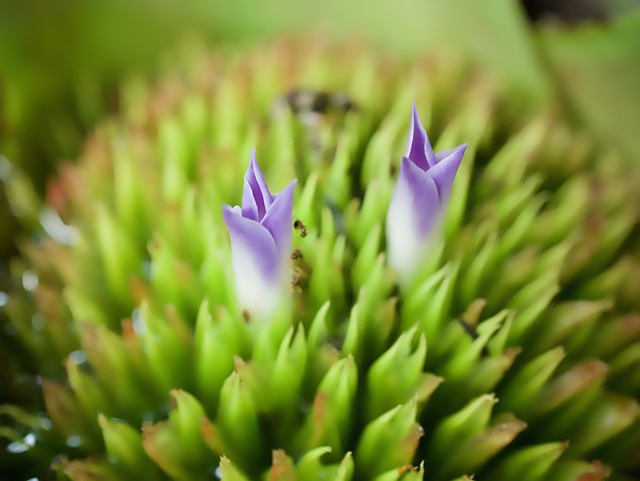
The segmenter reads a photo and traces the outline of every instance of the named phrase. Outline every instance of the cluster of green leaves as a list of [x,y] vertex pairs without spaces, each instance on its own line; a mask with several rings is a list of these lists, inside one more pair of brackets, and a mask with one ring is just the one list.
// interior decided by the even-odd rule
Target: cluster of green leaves
[[[404,66],[359,47],[329,46],[316,39],[301,45],[284,44],[236,55],[191,53],[178,60],[156,87],[134,78],[122,87],[122,115],[103,122],[89,140],[77,165],[64,168],[49,192],[50,205],[37,213],[44,226],[38,239],[24,247],[24,259],[13,266],[16,289],[6,308],[16,334],[36,363],[47,414],[5,407],[2,413],[14,420],[2,430],[22,459],[35,454],[53,460],[56,472],[71,479],[282,480],[439,480],[469,479],[544,480],[604,479],[609,473],[621,480],[637,471],[640,445],[637,397],[640,393],[640,303],[633,289],[640,261],[637,245],[638,205],[634,178],[617,152],[600,150],[585,136],[568,128],[553,108],[525,117],[492,83],[452,58],[429,58]],[[220,205],[239,202],[243,176],[252,147],[274,191],[298,177],[293,214],[305,224],[306,236],[294,234],[293,309],[264,324],[245,318],[235,304],[228,242]],[[399,291],[385,263],[383,224],[415,99],[437,151],[466,141],[470,145],[457,178],[445,223],[443,247],[435,250],[413,285]],[[345,113],[337,104],[322,113],[293,113],[283,98],[294,87],[349,94],[356,107]]]

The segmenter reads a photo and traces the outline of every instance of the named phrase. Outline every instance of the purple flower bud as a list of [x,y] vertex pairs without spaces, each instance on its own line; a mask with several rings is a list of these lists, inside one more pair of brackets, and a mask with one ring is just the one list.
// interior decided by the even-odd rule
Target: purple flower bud
[[279,193],[271,194],[256,161],[254,149],[251,156],[250,164],[245,174],[242,203],[242,207],[223,205],[223,216],[228,228],[231,244],[233,268],[235,277],[236,291],[241,308],[248,310],[251,315],[264,318],[273,314],[282,299],[282,293],[290,283],[289,257],[291,248],[293,191],[296,181],[292,181]]
[[387,249],[390,266],[396,270],[402,280],[407,281],[418,269],[428,250],[430,242],[441,227],[441,223],[452,188],[454,179],[467,146],[463,144],[453,149],[434,153],[414,103],[406,153],[402,160],[399,176],[387,215],[386,224]]

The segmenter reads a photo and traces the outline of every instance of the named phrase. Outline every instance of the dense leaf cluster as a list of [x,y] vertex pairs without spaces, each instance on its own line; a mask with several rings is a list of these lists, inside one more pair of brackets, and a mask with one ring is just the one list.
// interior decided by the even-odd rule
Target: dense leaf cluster
[[[23,248],[24,260],[13,267],[16,287],[6,309],[17,337],[36,362],[47,414],[5,407],[14,455],[44,457],[69,479],[284,480],[427,480],[479,479],[563,481],[637,475],[640,444],[637,398],[640,394],[640,301],[634,292],[640,270],[638,194],[624,161],[615,151],[598,149],[587,137],[570,129],[552,106],[534,115],[525,114],[490,81],[449,57],[400,65],[360,47],[331,46],[315,40],[301,45],[284,44],[234,55],[197,53],[180,58],[157,86],[132,78],[122,87],[122,115],[104,121],[89,139],[77,166],[64,168],[41,211],[42,233]],[[238,204],[243,173],[254,145],[268,181],[277,192],[290,178],[298,178],[293,214],[304,226],[304,237],[294,231],[293,309],[264,324],[242,315],[235,302],[227,234],[221,215],[221,203]],[[384,221],[406,137],[411,102],[416,100],[437,150],[469,143],[453,192],[445,224],[445,239],[410,287],[400,290],[385,263]],[[290,108],[290,91],[329,96],[322,109]]]

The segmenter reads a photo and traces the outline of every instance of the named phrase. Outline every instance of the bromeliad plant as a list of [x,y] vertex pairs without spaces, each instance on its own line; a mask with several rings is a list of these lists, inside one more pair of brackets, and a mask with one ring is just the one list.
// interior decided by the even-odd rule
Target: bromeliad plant
[[[12,456],[44,459],[61,476],[76,480],[376,480],[564,480],[633,479],[639,470],[640,304],[635,291],[639,273],[637,180],[614,150],[596,147],[552,109],[531,116],[519,113],[513,98],[450,58],[401,66],[360,48],[338,49],[313,41],[300,46],[282,45],[236,56],[208,55],[189,60],[152,89],[135,78],[124,85],[121,115],[100,125],[76,167],[66,167],[51,188],[43,232],[24,246],[25,260],[13,267],[17,288],[6,307],[17,337],[32,354],[45,405],[42,413],[4,407]],[[418,115],[421,111],[438,154],[433,151]],[[411,131],[405,157],[401,158],[407,130]]]

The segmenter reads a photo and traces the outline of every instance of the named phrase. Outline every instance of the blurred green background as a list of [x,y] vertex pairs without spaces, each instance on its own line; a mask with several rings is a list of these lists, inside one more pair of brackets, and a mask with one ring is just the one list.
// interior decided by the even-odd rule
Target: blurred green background
[[0,149],[11,161],[24,166],[41,190],[55,160],[74,157],[83,136],[103,113],[117,109],[116,83],[123,74],[134,70],[152,72],[163,52],[190,34],[214,44],[235,44],[262,41],[276,36],[304,34],[313,31],[342,36],[368,39],[383,48],[408,57],[430,50],[461,52],[532,102],[558,101],[570,108],[576,121],[585,123],[601,140],[621,143],[630,156],[639,157],[640,136],[636,135],[640,98],[640,17],[637,0],[600,1],[588,0],[550,2],[506,0],[407,0],[310,2],[290,0],[184,1],[68,0],[63,2],[50,0],[3,1],[0,5],[0,75],[2,92],[0,110]]

